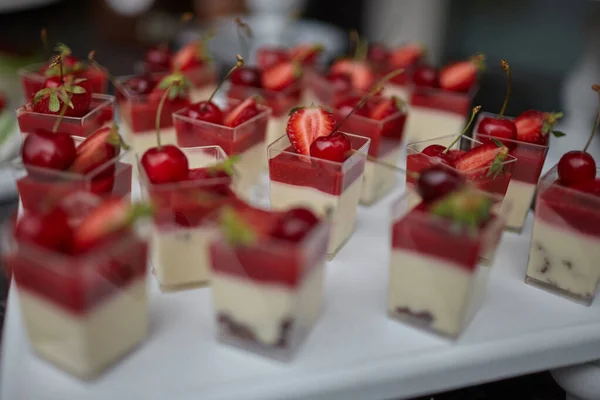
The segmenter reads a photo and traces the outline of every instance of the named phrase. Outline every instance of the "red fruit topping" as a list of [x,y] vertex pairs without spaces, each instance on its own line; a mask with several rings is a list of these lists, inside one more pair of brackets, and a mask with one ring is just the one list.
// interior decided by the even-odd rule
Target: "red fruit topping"
[[153,90],[157,83],[152,77],[151,75],[141,75],[139,76],[135,76],[123,82],[123,88],[131,95],[144,95],[149,94]]
[[443,197],[449,193],[461,188],[465,183],[464,178],[454,170],[440,165],[438,166],[433,166],[422,171],[419,177],[417,188],[419,194],[424,202],[430,202]]
[[396,68],[401,68],[410,66],[415,64],[423,57],[424,53],[424,49],[422,45],[418,44],[409,44],[391,51],[390,58],[390,63]]
[[315,107],[302,107],[292,110],[287,126],[286,132],[291,143],[297,153],[309,156],[312,143],[319,137],[329,135],[335,127],[335,121],[332,114],[319,105]]
[[223,120],[224,118],[223,113],[217,105],[212,102],[202,101],[201,102],[189,105],[185,111],[185,115],[190,118],[202,121],[204,121],[216,124],[223,124]]
[[390,56],[390,52],[386,46],[380,43],[373,43],[368,47],[367,59],[373,63],[379,64],[383,64],[387,63]]
[[435,145],[430,145],[423,149],[422,153],[430,157],[436,157],[443,163],[451,166],[454,164],[452,159],[449,154],[451,150],[444,154],[446,147],[439,145],[433,144]]
[[[361,100],[360,96],[351,95],[341,99],[335,104],[335,108],[345,115],[351,112]],[[355,114],[364,116],[368,116],[370,108],[368,107],[370,102],[368,102],[360,108],[356,109]]]
[[282,48],[260,48],[257,52],[257,64],[260,69],[268,69],[280,63],[290,61],[291,57],[287,50]]
[[116,124],[111,127],[107,127],[99,129],[83,141],[76,149],[76,157],[70,168],[71,171],[82,174],[88,173],[105,164],[116,157],[120,152],[121,147],[128,148],[121,137],[118,132],[118,128]]
[[335,92],[339,92],[337,91],[344,92],[350,90],[352,87],[352,80],[350,75],[345,73],[336,73],[330,72],[326,77],[330,83]]
[[256,101],[254,97],[249,97],[238,105],[225,116],[224,121],[224,125],[230,127],[235,127],[249,120],[259,114],[260,110],[258,109]]
[[558,174],[561,184],[568,186],[573,186],[594,180],[596,176],[596,165],[594,159],[589,153],[582,151],[569,151],[562,156],[558,164]]
[[334,162],[342,162],[351,155],[352,149],[350,140],[346,135],[338,131],[327,136],[320,136],[314,140],[310,147],[310,156],[313,157],[328,160]]
[[274,66],[263,71],[261,77],[262,86],[266,89],[276,91],[280,91],[286,89],[296,82],[300,78],[301,74],[300,66],[296,63],[288,61],[277,64]]
[[155,47],[152,47],[147,50],[145,54],[145,61],[147,66],[151,72],[162,71],[167,70],[171,67],[172,53],[167,46],[159,46]]
[[190,43],[182,48],[172,57],[171,64],[171,68],[174,70],[184,71],[204,65],[206,59],[204,45],[204,41],[199,41]]
[[459,92],[468,92],[474,85],[476,83],[478,71],[483,69],[484,55],[480,55],[472,58],[471,60],[454,63],[443,68],[440,73],[439,82],[441,88],[447,90]]
[[173,145],[164,145],[159,148],[155,147],[150,149],[145,152],[141,160],[141,163],[150,182],[154,184],[159,184],[175,182],[187,179],[189,168],[188,160],[185,154],[177,147]]
[[73,138],[68,134],[59,132],[55,133],[44,131],[39,131],[26,136],[21,151],[23,164],[26,166],[32,166],[57,170],[65,170],[71,166],[76,156],[76,147]]
[[553,131],[554,124],[562,117],[562,113],[547,113],[536,110],[528,110],[520,115],[513,121],[517,130],[517,139],[523,141],[536,144],[545,145],[548,143],[548,134],[551,133],[557,136],[562,136],[562,133]]
[[272,237],[293,242],[298,242],[302,240],[319,221],[318,219],[311,211],[304,208],[295,208],[287,211],[279,218],[271,234]]
[[472,171],[489,166],[500,156],[505,157],[509,150],[505,147],[500,147],[493,143],[487,143],[477,147],[473,148],[454,161],[454,164],[457,169],[461,171]]
[[81,117],[87,114],[89,110],[93,91],[90,81],[84,78],[74,78],[71,76],[64,78],[64,83],[61,83],[60,77],[56,77],[48,78],[44,83],[42,89],[35,94],[32,100],[33,110],[38,113],[59,115],[65,104],[70,104],[66,109],[64,116]]
[[231,82],[236,85],[249,86],[258,88],[262,87],[260,71],[256,68],[243,66],[239,68],[232,72],[231,77]]
[[595,179],[588,181],[579,183],[573,186],[572,185],[572,189],[578,190],[587,193],[592,194],[596,196],[600,196],[600,179]]
[[464,154],[467,153],[463,150],[455,149],[450,149],[446,154],[453,164],[453,162]]
[[439,86],[439,75],[437,70],[435,67],[428,65],[418,65],[414,71],[413,76],[413,83],[417,86],[422,87],[426,87],[435,88]]
[[318,61],[318,57],[320,53],[324,50],[323,46],[319,44],[301,44],[291,49],[290,55],[292,60],[297,61],[304,65],[314,65]]
[[402,107],[400,103],[402,101],[395,97],[381,99],[378,103],[374,105],[370,108],[369,117],[376,120],[382,120],[391,116],[397,113],[401,110]]
[[18,221],[15,228],[15,238],[20,242],[33,244],[48,249],[58,251],[65,251],[69,248],[72,237],[72,231],[68,222],[68,215],[59,207],[46,214],[39,214],[31,212],[26,212]]
[[[510,149],[516,146],[515,140],[517,139],[517,129],[514,123],[510,120],[504,118],[502,119],[487,117],[480,122],[478,129],[478,133],[491,136],[497,139]],[[486,138],[483,138],[482,142],[490,141]],[[501,140],[503,139],[509,139],[507,140]]]
[[370,66],[366,62],[346,59],[342,59],[334,63],[331,68],[331,72],[337,74],[345,74],[351,76],[352,87],[358,90],[366,92],[371,89],[376,80],[375,74]]

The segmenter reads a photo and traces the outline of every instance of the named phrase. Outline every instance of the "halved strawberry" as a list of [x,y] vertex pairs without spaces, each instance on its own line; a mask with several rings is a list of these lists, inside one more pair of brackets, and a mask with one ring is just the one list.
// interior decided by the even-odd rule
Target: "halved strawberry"
[[335,127],[335,121],[333,115],[320,106],[314,106],[312,107],[302,107],[292,110],[287,126],[286,132],[291,143],[297,153],[305,155],[310,155],[310,147],[314,140],[319,137],[329,135]]
[[501,147],[493,143],[487,143],[471,149],[454,161],[455,168],[463,172],[472,171],[492,165],[499,156],[503,159],[505,159],[509,149],[503,146]]
[[197,41],[188,44],[179,50],[173,57],[171,61],[172,70],[184,71],[196,67],[201,66],[205,63],[206,59],[203,41]]
[[305,65],[314,65],[317,61],[319,54],[324,51],[324,46],[320,44],[301,44],[291,49],[290,53],[291,59],[299,62]]
[[398,48],[392,51],[389,59],[391,64],[396,68],[402,68],[414,65],[422,58],[425,53],[425,49],[421,44],[417,43],[411,43]]
[[153,211],[148,205],[140,203],[135,204],[131,204],[120,199],[112,199],[104,202],[88,214],[74,231],[71,251],[76,254],[80,254],[85,252],[105,243],[120,233],[129,228],[138,218],[150,215]]
[[553,131],[553,128],[558,119],[562,118],[562,113],[547,113],[536,110],[529,110],[524,112],[513,121],[517,129],[517,139],[523,141],[531,143],[544,145],[547,144],[548,138],[548,134],[551,133],[557,136],[563,136],[562,132],[557,132]]
[[286,49],[282,48],[272,48],[264,47],[257,50],[257,64],[260,69],[268,69],[280,63],[290,61],[290,53]]
[[454,63],[444,67],[440,72],[439,79],[440,88],[447,90],[459,92],[466,92],[470,90],[476,82],[478,73],[485,68],[485,57],[483,54],[479,54],[466,61]]
[[344,59],[335,62],[331,68],[331,73],[336,74],[348,74],[351,78],[353,88],[362,91],[368,91],[374,84],[376,79],[375,74],[370,65],[364,61]]
[[297,62],[286,61],[287,62],[282,62],[274,66],[263,71],[261,75],[261,81],[264,88],[269,90],[278,91],[288,88],[293,84],[298,81],[302,74],[301,66]]
[[397,97],[393,96],[393,97],[383,99],[376,104],[371,107],[369,118],[377,120],[382,120],[390,116],[395,114],[402,109],[403,105],[402,100]]
[[117,125],[113,123],[113,126],[99,129],[83,141],[76,149],[76,157],[70,168],[71,171],[76,173],[85,174],[94,170],[117,156],[122,148],[128,149],[129,147],[123,140],[119,134]]
[[235,127],[252,118],[259,114],[260,110],[258,109],[255,97],[249,97],[239,104],[226,115],[224,119],[224,125],[230,127]]

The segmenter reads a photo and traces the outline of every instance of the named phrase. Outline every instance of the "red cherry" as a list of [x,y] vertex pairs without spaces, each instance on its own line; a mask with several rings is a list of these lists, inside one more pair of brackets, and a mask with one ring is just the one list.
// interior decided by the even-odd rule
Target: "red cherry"
[[[516,146],[515,140],[517,139],[517,129],[515,124],[511,120],[486,117],[479,124],[477,132],[481,134],[493,137],[501,141],[503,145],[511,149]],[[481,142],[490,142],[491,140],[487,138],[481,138]],[[501,140],[503,139],[509,139],[507,140]]]
[[29,134],[24,140],[21,152],[22,154],[22,160],[25,166],[31,166],[56,170],[64,170],[68,169],[76,158],[76,148],[75,143],[72,137],[65,133],[54,133],[46,131],[39,131]]
[[448,165],[453,166],[453,159],[449,156],[448,152],[444,154],[446,147],[440,145],[434,144],[435,145],[430,145],[423,149],[422,154],[426,155],[430,157],[434,157],[438,158],[440,162]]
[[192,104],[186,108],[185,115],[189,117],[197,120],[204,121],[216,124],[223,124],[223,119],[224,117],[222,112],[218,106],[212,102],[203,101],[193,104]]
[[352,80],[350,75],[345,73],[329,73],[326,78],[330,83],[334,91],[346,91],[351,89],[352,85]]
[[148,74],[143,75],[135,76],[129,79],[122,84],[131,95],[144,95],[149,94],[153,90],[156,85],[156,81]]
[[83,117],[89,112],[93,93],[93,89],[90,79],[85,80],[75,85],[82,87],[85,91],[84,93],[76,94],[72,94],[71,99],[72,105],[73,103],[73,108],[69,107],[68,106],[66,111],[65,116],[78,117]]
[[240,67],[233,71],[231,75],[231,82],[236,85],[249,86],[258,88],[262,87],[261,80],[261,75],[260,71],[256,68],[250,67]]
[[558,164],[558,174],[561,184],[568,186],[572,186],[589,181],[594,180],[596,176],[596,165],[594,159],[589,153],[582,151],[569,151],[562,156]]
[[317,217],[310,211],[304,208],[295,208],[287,211],[279,218],[271,234],[272,237],[293,242],[298,242],[302,240],[319,221]]
[[57,88],[63,84],[63,79],[59,76],[54,76],[52,77],[48,77],[44,82],[42,86],[42,88]]
[[310,156],[336,162],[343,162],[348,156],[352,149],[350,140],[346,135],[338,131],[327,136],[321,136],[314,140],[310,147]]
[[430,202],[440,198],[453,191],[461,187],[465,183],[464,179],[459,173],[452,169],[440,165],[436,165],[422,171],[418,181],[417,190],[424,202]]
[[68,223],[68,216],[61,208],[57,208],[47,214],[40,214],[32,212],[26,212],[18,221],[15,228],[15,238],[20,242],[33,244],[50,250],[63,251],[69,248],[69,245],[72,238],[72,230]]
[[572,189],[578,190],[587,193],[592,194],[596,196],[600,196],[600,179],[596,179],[584,182],[572,186]]
[[413,76],[413,82],[416,86],[423,87],[428,87],[435,88],[439,86],[439,75],[437,70],[435,67],[428,65],[418,65],[414,71]]
[[[43,84],[43,88],[55,89],[57,91],[61,91],[60,86],[77,86],[82,88],[86,91],[83,93],[71,93],[70,97],[73,107],[67,107],[66,109],[65,116],[77,117],[81,117],[87,114],[89,110],[91,102],[93,90],[91,83],[88,79],[86,79],[76,84],[72,82],[73,76],[65,78],[64,84],[60,77],[51,77],[46,79]],[[33,110],[38,113],[59,115],[64,105],[59,96],[59,109],[56,111],[50,111],[50,94],[46,94],[33,105]]]
[[185,154],[177,147],[173,145],[165,145],[148,149],[141,158],[141,163],[150,181],[154,184],[159,184],[175,182],[187,179],[189,168],[188,160]]
[[151,47],[146,51],[144,59],[149,70],[153,72],[169,70],[171,65],[172,53],[167,46],[159,46],[155,47]]

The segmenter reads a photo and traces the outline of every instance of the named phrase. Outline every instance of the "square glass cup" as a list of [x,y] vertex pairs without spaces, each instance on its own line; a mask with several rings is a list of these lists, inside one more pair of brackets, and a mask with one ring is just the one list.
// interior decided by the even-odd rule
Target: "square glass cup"
[[[504,198],[513,174],[517,159],[509,154],[502,164],[503,172],[496,177],[488,175],[489,166],[466,172],[459,171],[452,167],[450,168],[463,175],[467,181],[480,190],[493,194],[497,194]],[[423,150],[430,145],[436,144],[444,146],[448,146],[456,137],[456,135],[449,135],[429,140],[416,142],[407,144],[407,186],[414,190],[410,192],[418,199],[412,201],[419,201],[415,189],[417,182],[417,178],[413,175],[419,173],[423,170],[439,163],[439,158],[429,156],[422,153]],[[483,144],[479,141],[465,136],[462,136],[458,141],[450,150],[456,150],[467,151]]]
[[[340,126],[339,130],[370,138],[369,156],[391,165],[396,165],[400,157],[401,147],[407,115],[406,110],[400,110],[394,114],[381,120],[376,120],[354,113]],[[388,167],[376,163],[367,159],[365,168],[362,193],[359,202],[363,205],[371,205],[382,197],[397,184],[397,178],[396,171]],[[336,120],[340,121],[348,115],[339,109],[334,108],[333,113]]]
[[[74,136],[86,138],[99,129],[112,125],[114,118],[115,97],[107,95],[97,94],[93,94],[89,112],[85,115],[81,117],[63,117],[59,124],[58,131]],[[32,104],[29,102],[16,110],[17,118],[21,134],[24,135],[38,131],[46,131],[51,132],[59,116],[50,114],[45,114],[34,112],[32,108]]]
[[[26,210],[31,211],[43,212],[54,206],[57,202],[71,194],[83,191],[104,198],[122,198],[129,201],[131,193],[132,177],[132,166],[124,160],[130,158],[128,150],[121,149],[120,154],[86,174],[82,174],[45,168],[24,165],[20,157],[10,162],[10,169],[14,176],[19,194],[22,207]],[[85,139],[78,137],[73,137],[77,146]]]
[[290,110],[300,105],[304,88],[303,80],[299,80],[295,83],[286,89],[280,91],[276,91],[240,85],[231,84],[228,94],[228,98],[242,101],[252,96],[260,96],[264,102],[271,110],[271,115],[269,116],[266,136],[263,153],[266,154],[266,149],[268,145],[278,139],[282,132],[285,132],[286,127]]
[[[38,63],[23,67],[18,70],[18,73],[24,93],[25,99],[31,99],[37,91],[41,90],[44,83],[47,78],[43,72],[44,68],[49,64],[46,63]],[[91,84],[94,93],[101,94],[106,94],[108,87],[108,77],[106,72],[93,67],[88,66],[85,71],[80,72],[75,75],[79,78],[85,78],[89,80]]]
[[217,325],[219,341],[246,350],[281,361],[290,361],[317,322],[323,308],[325,265],[330,225],[328,219],[324,217],[299,243],[275,239],[260,241],[252,245],[241,247],[232,247],[221,235],[210,245],[213,275],[212,288],[213,304]]
[[[15,219],[3,226],[3,257],[17,284],[20,308],[30,345],[37,356],[80,379],[93,379],[134,350],[146,338],[148,322],[147,264],[148,243],[134,230],[124,232],[92,251],[81,255],[71,255],[20,241],[13,236]],[[102,200],[85,193],[68,201],[67,211],[78,213],[95,208]],[[72,220],[85,215],[85,211],[79,215],[71,215]]]
[[553,166],[539,181],[526,277],[527,283],[587,306],[592,305],[600,282],[600,210],[600,197],[593,193],[588,193],[563,186],[559,182],[557,166]]
[[[407,192],[392,205],[392,242],[388,296],[388,312],[389,316],[420,328],[454,339],[458,337],[475,315],[482,304],[495,252],[503,232],[506,214],[493,212],[492,218],[482,226],[473,230],[465,228],[458,228],[450,221],[430,214],[411,204],[411,195]],[[499,196],[485,193],[485,196],[495,203],[501,201]]]
[[[150,182],[143,167],[139,163],[140,181],[143,197],[152,203],[155,208],[154,222],[152,233],[152,247],[151,262],[154,272],[162,292],[171,292],[204,286],[210,282],[209,244],[219,231],[214,219],[222,207],[234,202],[235,198],[229,190],[233,178],[219,177],[207,178],[164,184],[154,184]],[[182,149],[190,162],[191,168],[209,168],[226,160],[227,156],[219,146],[206,146]],[[138,164],[142,154],[137,154]]]
[[[519,233],[522,231],[525,221],[534,199],[537,186],[550,144],[548,136],[547,143],[543,145],[518,140],[502,139],[503,144],[509,148],[509,154],[513,156],[517,159],[514,166],[510,183],[507,189],[505,197],[512,200],[512,209],[507,221],[506,228],[512,231]],[[474,139],[483,142],[488,142],[492,139],[490,136],[479,133],[479,127],[482,120],[487,117],[494,118],[498,118],[497,114],[485,112],[479,115],[476,121],[475,127],[473,133]],[[504,117],[510,120],[514,119],[511,117]]]
[[294,151],[287,136],[283,136],[269,146],[268,153],[269,160],[270,204],[273,209],[287,209],[293,207],[307,207],[320,217],[331,213],[332,225],[328,251],[328,259],[333,259],[337,253],[352,235],[354,228],[358,203],[362,190],[362,183],[370,141],[368,137],[346,134],[351,142],[353,153],[344,162],[335,162],[299,154]]
[[[249,198],[253,188],[259,182],[261,173],[266,162],[265,142],[271,110],[270,108],[259,104],[260,113],[234,128],[186,117],[184,109],[174,113],[173,118],[178,146],[182,148],[204,146],[219,146],[230,157],[235,155],[239,156],[236,166],[238,174],[234,182],[234,189],[242,198]],[[239,104],[239,100],[228,99],[227,104],[228,109],[232,108]]]

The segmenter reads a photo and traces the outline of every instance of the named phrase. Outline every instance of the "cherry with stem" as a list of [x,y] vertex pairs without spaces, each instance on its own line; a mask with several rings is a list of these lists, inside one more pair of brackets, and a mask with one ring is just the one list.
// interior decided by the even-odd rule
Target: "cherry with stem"
[[476,106],[472,109],[472,113],[470,119],[468,123],[461,133],[461,134],[456,137],[446,148],[442,153],[442,154],[446,154],[460,139],[467,131],[473,122],[475,117],[480,110],[481,110],[481,106],[479,105],[477,106]]
[[211,102],[212,100],[223,84],[230,76],[236,69],[244,66],[244,61],[243,57],[239,54],[236,54],[236,63],[228,72],[222,80],[221,80],[212,93],[201,109],[201,112],[205,112],[207,107]]
[[164,104],[169,96],[172,89],[183,85],[184,81],[181,79],[176,79],[168,85],[160,99],[157,109],[157,113],[155,119],[155,124],[157,144],[157,148],[160,150],[162,147],[160,132],[160,126],[162,111],[164,107]]

